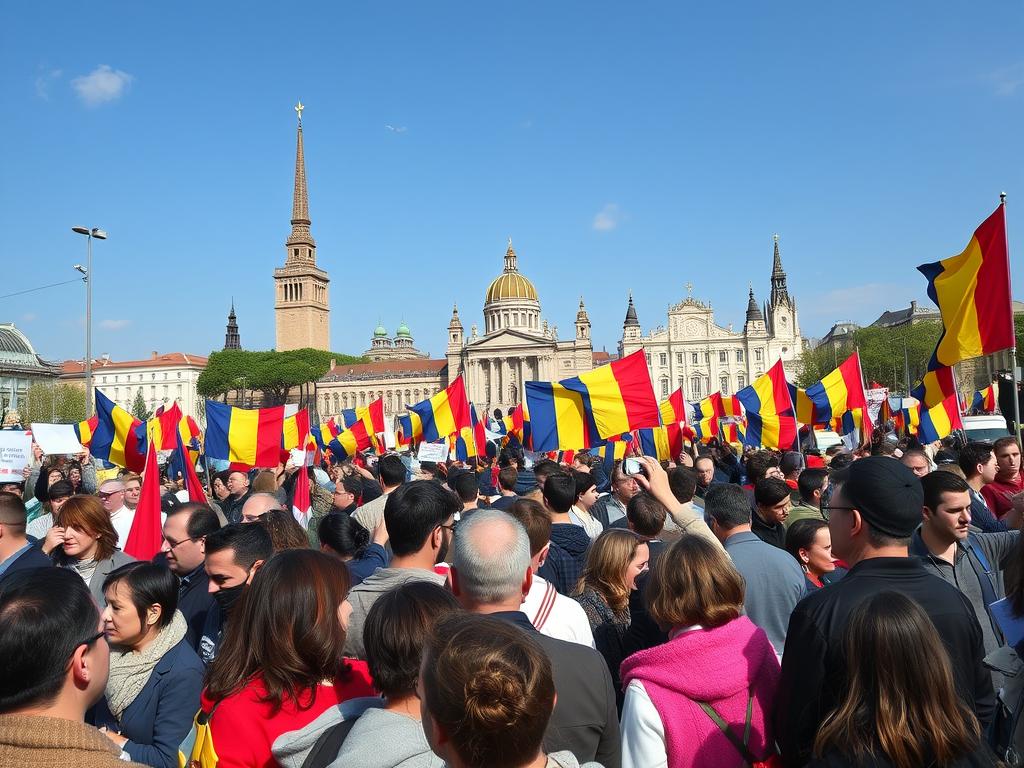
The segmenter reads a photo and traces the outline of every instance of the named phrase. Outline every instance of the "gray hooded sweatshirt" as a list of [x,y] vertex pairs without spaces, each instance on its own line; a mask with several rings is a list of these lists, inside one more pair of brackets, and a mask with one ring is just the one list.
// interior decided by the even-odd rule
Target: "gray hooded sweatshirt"
[[380,709],[373,709],[365,712],[355,723],[344,742],[335,762],[329,768],[347,768],[354,765],[363,768],[442,768],[444,762],[432,752],[425,736],[421,722],[401,714]]
[[300,730],[287,732],[278,737],[272,745],[272,755],[282,768],[300,768],[321,735],[329,728],[347,719],[359,718],[365,713],[375,708],[384,707],[384,701],[378,697],[362,697],[349,700],[328,709],[312,722]]

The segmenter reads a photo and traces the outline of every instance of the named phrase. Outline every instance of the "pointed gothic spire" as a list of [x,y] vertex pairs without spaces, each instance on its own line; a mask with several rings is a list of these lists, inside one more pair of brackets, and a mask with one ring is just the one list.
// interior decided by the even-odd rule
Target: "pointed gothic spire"
[[239,329],[237,324],[235,311],[232,296],[231,309],[228,318],[226,329],[224,348],[225,350],[232,349],[241,349]]
[[770,304],[774,307],[781,303],[789,304],[790,302],[787,285],[787,277],[782,265],[779,246],[779,235],[774,233],[773,238],[774,242],[773,265],[771,280],[771,286]]
[[628,305],[624,323],[624,327],[631,326],[640,326],[635,308],[631,291],[629,293]]
[[764,316],[756,301],[752,287],[750,284],[749,293],[748,305],[746,313],[746,322],[759,321],[764,322]]
[[298,117],[295,173],[293,197],[292,229],[287,245],[304,244],[315,246],[310,230],[310,223],[306,175],[304,157],[302,122],[302,112],[304,105],[299,101],[295,108]]

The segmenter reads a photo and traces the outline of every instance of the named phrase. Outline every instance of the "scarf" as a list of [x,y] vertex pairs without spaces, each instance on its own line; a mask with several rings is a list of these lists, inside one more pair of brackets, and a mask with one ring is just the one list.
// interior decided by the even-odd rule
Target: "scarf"
[[156,665],[164,655],[184,638],[187,630],[187,624],[181,612],[175,611],[171,623],[162,629],[154,640],[141,652],[137,653],[128,648],[112,647],[110,653],[109,676],[105,692],[108,708],[119,722],[125,710],[133,703],[148,681]]

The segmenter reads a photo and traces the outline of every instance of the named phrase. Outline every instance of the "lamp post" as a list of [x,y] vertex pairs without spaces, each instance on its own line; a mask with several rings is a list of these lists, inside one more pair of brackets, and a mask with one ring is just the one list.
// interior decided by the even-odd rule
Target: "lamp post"
[[92,384],[91,328],[91,313],[93,272],[92,265],[92,239],[107,240],[107,233],[99,228],[90,228],[75,226],[72,231],[87,237],[87,264],[84,269],[79,265],[74,265],[76,269],[84,275],[83,279],[86,285],[86,338],[85,359],[87,419],[93,415],[94,403]]

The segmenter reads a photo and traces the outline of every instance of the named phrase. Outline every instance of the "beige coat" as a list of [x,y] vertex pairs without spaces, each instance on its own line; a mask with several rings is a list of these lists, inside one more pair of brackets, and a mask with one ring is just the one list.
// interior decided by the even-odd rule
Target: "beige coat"
[[0,715],[0,766],[17,766],[21,768],[126,768],[143,768],[139,764],[120,760],[120,751],[107,737],[91,726],[75,721],[41,716],[19,715]]

